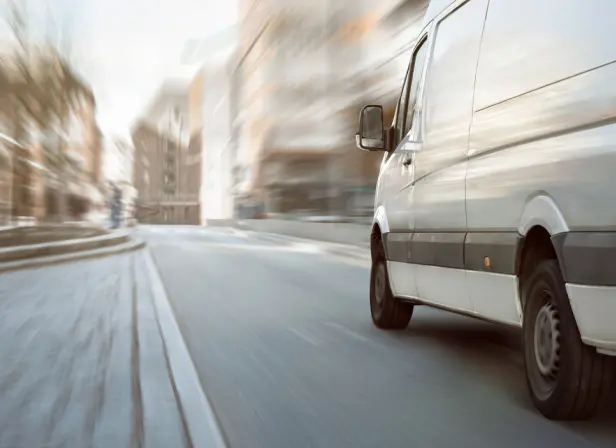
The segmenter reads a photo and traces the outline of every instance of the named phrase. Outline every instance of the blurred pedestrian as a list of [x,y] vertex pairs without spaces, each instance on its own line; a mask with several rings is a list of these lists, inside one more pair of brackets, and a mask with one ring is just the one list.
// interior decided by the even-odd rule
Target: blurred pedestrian
[[121,224],[122,204],[122,192],[120,188],[115,185],[112,185],[112,195],[110,207],[111,228],[115,229],[119,228]]

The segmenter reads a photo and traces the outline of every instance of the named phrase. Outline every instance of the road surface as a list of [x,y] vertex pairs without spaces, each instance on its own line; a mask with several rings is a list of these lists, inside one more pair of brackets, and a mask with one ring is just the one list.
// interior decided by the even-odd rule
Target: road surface
[[230,229],[186,227],[142,227],[136,231],[148,241],[197,370],[230,447],[238,448],[363,447],[411,447],[415,448],[464,447],[561,448],[616,447],[616,411],[607,407],[599,418],[588,423],[563,424],[547,421],[533,410],[526,389],[518,332],[424,307],[418,307],[407,331],[383,333],[371,324],[368,305],[368,266],[362,262],[323,253],[318,244],[296,245]]

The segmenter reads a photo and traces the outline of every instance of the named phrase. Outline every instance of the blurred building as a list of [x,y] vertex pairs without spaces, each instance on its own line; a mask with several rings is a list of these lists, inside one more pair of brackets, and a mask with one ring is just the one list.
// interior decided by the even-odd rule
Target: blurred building
[[14,66],[3,62],[0,66],[0,131],[3,135],[3,149],[2,168],[5,173],[3,197],[10,195],[10,199],[3,201],[5,206],[10,203],[10,209],[2,212],[6,216],[2,221],[9,221],[19,216],[37,216],[36,203],[41,200],[36,201],[37,185],[40,193],[40,182],[35,181],[41,177],[41,166],[37,159],[40,159],[40,152],[31,144],[37,142],[33,139],[34,121],[32,117],[24,113],[17,103],[17,95],[22,91],[24,84]]
[[184,180],[190,190],[198,192],[199,210],[198,224],[203,224],[204,201],[202,184],[203,166],[202,156],[203,150],[203,132],[204,106],[203,102],[204,88],[204,75],[201,69],[196,74],[190,83],[188,91],[188,124],[189,142],[187,150],[186,164]]
[[[43,180],[47,170],[41,162],[43,155],[41,148],[40,143],[32,139],[22,139],[19,144],[9,145],[11,149],[9,153],[10,160],[8,162],[12,170],[11,181],[11,206],[10,215],[13,220],[24,218],[35,218],[39,219],[47,215],[44,203],[44,189]],[[9,135],[16,135],[12,133]]]
[[[361,104],[379,100],[391,108],[400,89],[411,47],[428,1],[420,0],[409,1],[387,0],[379,2],[350,0],[322,0],[301,3],[278,0],[241,0],[241,10],[239,74],[235,78],[235,87],[239,92],[234,136],[237,140],[236,185],[238,196],[253,202],[262,202],[269,213],[289,213],[303,210],[308,213],[345,214],[365,214],[371,212],[373,193],[382,154],[356,151],[354,137]],[[411,30],[406,34],[399,32],[405,28]]]
[[155,127],[142,120],[132,128],[132,141],[135,148],[133,162],[134,166],[133,173],[133,184],[136,191],[135,208],[135,215],[138,220],[143,223],[163,221],[160,212],[160,201],[162,197],[162,165],[160,152],[161,138]]
[[13,168],[14,158],[19,157],[21,153],[25,152],[22,146],[7,135],[0,132],[0,226],[6,225],[10,224],[13,205],[14,172]]
[[[134,155],[134,148],[129,142],[119,138],[108,141],[105,150],[105,179],[112,185],[120,189],[122,196],[122,204],[123,218],[125,221],[133,217],[136,195],[136,191],[133,185]],[[111,198],[112,188],[107,193],[107,199]]]
[[59,179],[59,194],[67,194],[69,213],[75,217],[79,217],[86,213],[92,208],[98,208],[106,201],[101,189],[100,180],[103,167],[101,163],[102,135],[96,121],[96,104],[93,93],[88,88],[79,98],[70,111],[68,128],[62,143],[62,148],[64,155],[64,160],[59,162],[64,164],[51,172]]
[[[100,133],[96,121],[96,101],[90,88],[75,75],[71,75],[70,86],[74,100],[66,103],[66,108],[61,108],[59,101],[50,106],[64,111],[66,117],[62,120],[56,115],[36,116],[34,111],[27,111],[17,106],[16,95],[27,87],[16,78],[6,87],[10,94],[0,95],[0,129],[3,134],[19,141],[19,145],[13,145],[9,162],[13,171],[11,182],[11,217],[29,217],[41,221],[64,219],[81,216],[95,203],[100,203],[103,199],[100,189],[101,158]],[[5,68],[5,73],[10,73],[10,68]]]
[[[374,36],[373,45],[366,62],[368,67],[372,67],[376,75],[376,80],[368,85],[367,93],[369,97],[376,99],[379,103],[389,107],[392,113],[398,98],[410,59],[410,53],[423,24],[423,19],[430,0],[393,0],[379,21]],[[382,48],[388,48],[388,51],[382,51]]]
[[233,58],[207,62],[199,71],[193,82],[193,87],[191,91],[191,111],[190,115],[191,127],[194,131],[191,143],[195,142],[194,150],[200,149],[200,155],[194,154],[195,159],[199,156],[201,173],[199,177],[201,184],[200,198],[202,224],[208,221],[229,219],[233,218],[233,208],[234,204],[232,174],[234,155],[231,136],[232,129],[231,110],[232,84],[232,68]]
[[186,85],[168,82],[161,87],[140,119],[132,130],[132,139],[135,150],[134,161],[134,185],[137,191],[136,212],[138,221],[152,223],[183,224],[200,224],[200,206],[199,197],[200,179],[195,179],[192,154],[189,150],[189,89]]

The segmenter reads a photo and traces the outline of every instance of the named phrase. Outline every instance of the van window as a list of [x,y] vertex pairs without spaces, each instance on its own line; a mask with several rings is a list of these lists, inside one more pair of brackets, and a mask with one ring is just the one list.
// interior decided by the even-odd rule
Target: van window
[[[412,117],[412,112],[414,108],[425,60],[427,44],[425,38],[417,48],[410,63],[396,114],[395,141],[396,147],[408,132],[413,121],[407,117]],[[411,111],[410,115],[408,111]]]
[[422,73],[421,72],[425,62],[427,47],[425,39],[416,52],[414,61],[413,62],[413,73],[410,86],[408,105],[409,105],[406,116],[404,131],[403,135],[406,135],[410,130],[413,124],[413,119],[417,110],[417,106],[418,88]]
[[416,175],[420,176],[444,167],[454,160],[465,157],[468,147],[468,135],[473,112],[474,82],[483,26],[488,0],[469,0],[437,24],[434,46],[427,73],[425,92],[425,109],[423,113],[425,136],[423,136],[423,150],[418,154]]
[[398,146],[403,136],[404,121],[406,113],[407,100],[408,96],[408,88],[409,72],[407,69],[407,74],[405,78],[404,84],[402,88],[400,97],[398,101],[394,118],[394,148]]

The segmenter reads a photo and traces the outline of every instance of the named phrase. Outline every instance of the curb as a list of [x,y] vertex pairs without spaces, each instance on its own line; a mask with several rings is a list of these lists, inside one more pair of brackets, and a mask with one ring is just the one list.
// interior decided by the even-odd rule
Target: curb
[[51,242],[9,247],[0,249],[0,263],[10,262],[33,258],[45,257],[63,255],[78,252],[103,248],[122,244],[130,241],[130,235],[126,232],[116,232],[93,237],[73,239]]
[[145,241],[136,239],[132,241],[129,237],[129,241],[114,246],[91,249],[92,250],[84,250],[58,255],[35,257],[28,259],[23,259],[14,261],[0,262],[0,273],[5,272],[22,269],[36,268],[51,265],[76,261],[103,257],[133,251],[146,247]]
[[171,380],[175,387],[179,402],[178,404],[183,415],[186,425],[189,439],[193,448],[226,448],[227,444],[212,407],[203,389],[194,364],[182,335],[154,260],[149,250],[146,250],[144,255],[154,301],[154,305],[159,323],[162,337],[169,363]]

